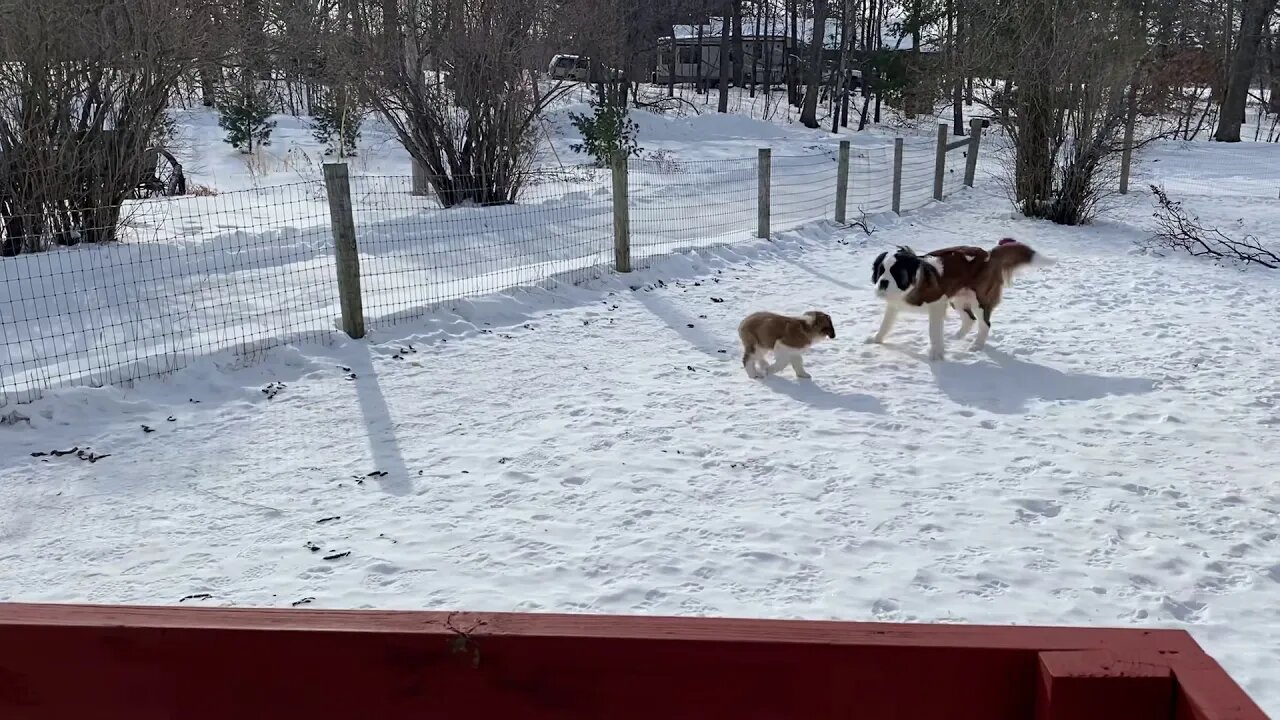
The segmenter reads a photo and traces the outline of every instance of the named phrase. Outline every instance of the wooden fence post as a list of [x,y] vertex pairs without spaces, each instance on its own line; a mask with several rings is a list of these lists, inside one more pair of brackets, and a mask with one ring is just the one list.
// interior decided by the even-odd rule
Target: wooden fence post
[[944,194],[944,185],[948,132],[948,124],[939,123],[936,143],[933,197],[935,201],[942,201]]
[[757,238],[767,239],[770,234],[771,168],[771,149],[762,147],[758,152],[758,219]]
[[839,143],[835,215],[835,222],[842,224],[846,223],[850,152],[850,141],[844,140]]
[[976,167],[982,134],[983,120],[979,119],[970,119],[970,131],[969,144],[967,152],[964,184],[969,187],[974,187],[976,172]]
[[614,242],[615,268],[617,272],[626,273],[631,271],[628,183],[628,157],[624,154],[618,153],[613,156],[611,164],[612,172],[612,196],[614,227]]
[[365,324],[362,307],[360,269],[352,207],[348,168],[345,163],[326,163],[323,168],[331,219],[331,226],[334,242],[337,277],[343,330],[350,338],[359,339],[365,335]]
[[902,173],[904,146],[904,142],[903,138],[899,137],[894,139],[893,179],[892,188],[892,211],[900,215],[901,207]]

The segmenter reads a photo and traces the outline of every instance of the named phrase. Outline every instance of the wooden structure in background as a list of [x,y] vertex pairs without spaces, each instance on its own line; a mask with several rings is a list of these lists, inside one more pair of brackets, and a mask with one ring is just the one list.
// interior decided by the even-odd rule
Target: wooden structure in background
[[523,614],[0,605],[0,717],[9,720],[176,720],[485,718],[732,719],[824,718],[990,720],[1265,720],[1266,716],[1185,631],[1130,630]]

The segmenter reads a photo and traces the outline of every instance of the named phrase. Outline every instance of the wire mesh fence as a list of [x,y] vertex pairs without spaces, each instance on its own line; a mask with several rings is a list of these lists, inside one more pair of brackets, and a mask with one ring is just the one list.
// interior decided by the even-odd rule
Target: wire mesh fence
[[[246,354],[285,344],[330,338],[341,327],[340,264],[325,183],[311,182],[219,194],[136,202],[124,207],[112,242],[74,244],[73,240],[99,236],[113,228],[80,228],[75,239],[45,233],[22,240],[26,253],[0,259],[0,397],[6,403],[28,401],[46,389],[72,385],[108,385],[167,373],[220,353]],[[840,155],[832,145],[809,154],[771,156],[767,169],[768,205],[760,206],[762,175],[759,159],[685,160],[661,153],[627,163],[625,215],[620,215],[611,168],[581,166],[531,172],[514,204],[444,206],[431,194],[415,194],[411,177],[360,176],[349,179],[350,210],[364,319],[374,327],[421,315],[449,302],[552,280],[575,283],[606,273],[617,262],[616,226],[623,216],[633,267],[643,267],[662,255],[744,241],[756,235],[761,216],[772,233],[836,215]],[[888,144],[850,147],[845,190],[847,219],[892,210],[894,191],[894,148]],[[904,142],[900,181],[901,210],[919,207],[933,200],[936,144],[914,139]],[[954,192],[964,177],[962,152],[949,152],[943,189]],[[5,218],[9,237],[24,219]]]
[[1280,200],[1280,143],[1213,143],[1189,142],[1163,143],[1155,148],[1138,150],[1135,155],[1129,185],[1132,192],[1146,193],[1149,185],[1161,185],[1173,198],[1192,197]]
[[756,158],[743,159],[683,161],[662,157],[656,159],[632,160],[628,169],[628,191],[632,260],[639,266],[645,265],[650,258],[682,251],[739,242],[755,228],[758,196],[758,167]]
[[550,279],[576,283],[598,274],[612,257],[613,208],[607,180],[587,183],[567,182],[553,173],[533,173],[517,204],[440,208],[431,197],[413,195],[411,178],[352,178],[353,209],[360,260],[361,292],[364,310],[370,324],[376,326],[421,313],[423,309],[461,298],[478,296]]
[[170,372],[212,352],[229,351],[245,353],[261,347],[319,336],[332,330],[337,291],[334,287],[327,208],[310,185],[287,185],[260,191],[137,203],[123,209],[116,242],[62,247],[0,259],[0,363],[4,364],[0,387],[5,401],[21,400],[42,389],[74,384],[109,384]]

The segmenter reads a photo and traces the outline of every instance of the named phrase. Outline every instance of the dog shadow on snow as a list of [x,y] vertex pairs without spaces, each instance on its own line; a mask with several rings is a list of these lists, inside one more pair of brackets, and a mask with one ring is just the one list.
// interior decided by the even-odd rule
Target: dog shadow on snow
[[929,365],[939,388],[953,401],[959,404],[1000,414],[1015,414],[1024,412],[1031,400],[1081,402],[1112,396],[1138,395],[1150,392],[1156,387],[1152,379],[1067,372],[1017,358],[1001,351],[988,348],[974,354],[981,358],[971,362],[958,362],[950,360]]
[[[880,400],[873,396],[857,393],[834,392],[823,387],[813,380],[783,377],[775,374],[762,379],[761,382],[775,392],[817,409],[862,413],[879,414],[884,412],[884,407]],[[788,368],[781,372],[791,372]]]

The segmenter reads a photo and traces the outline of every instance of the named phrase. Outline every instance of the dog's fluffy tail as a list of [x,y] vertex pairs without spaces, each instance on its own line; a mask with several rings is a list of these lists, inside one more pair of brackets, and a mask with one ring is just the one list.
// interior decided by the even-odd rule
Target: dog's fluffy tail
[[1054,265],[1056,261],[1034,250],[1029,246],[1011,238],[1004,238],[990,252],[990,262],[1000,271],[1007,281],[1011,279],[1014,273],[1025,267],[1041,267]]

